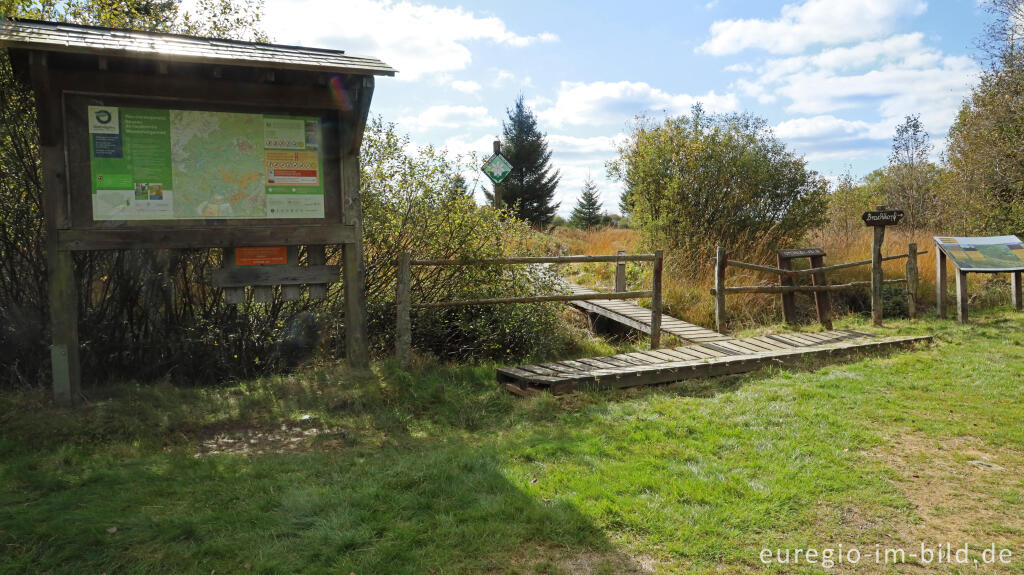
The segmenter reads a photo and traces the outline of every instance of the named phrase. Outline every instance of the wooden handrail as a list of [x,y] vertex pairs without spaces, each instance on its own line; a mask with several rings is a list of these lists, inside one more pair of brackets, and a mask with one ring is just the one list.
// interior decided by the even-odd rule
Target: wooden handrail
[[[857,281],[844,284],[827,285],[793,286],[745,286],[725,287],[722,292],[727,293],[766,293],[770,294],[812,292],[828,292],[861,287],[867,287],[871,286],[871,281]],[[899,279],[885,280],[881,283],[886,284],[907,283],[907,278],[901,278]],[[717,295],[719,291],[713,287],[710,291],[711,295]]]
[[[784,270],[779,268],[754,264],[733,260],[726,259],[726,265],[746,269],[771,273],[789,277],[805,276],[820,272],[832,271],[865,265],[870,265],[872,260],[864,260],[801,270]],[[908,253],[883,257],[881,261],[886,261],[907,258],[911,255]],[[917,252],[917,255],[928,254],[927,250]],[[712,258],[712,262],[717,262],[717,258]]]
[[633,299],[654,297],[655,290],[647,290],[645,291],[634,291],[611,293],[573,294],[564,294],[540,296],[531,296],[504,298],[496,298],[473,300],[460,300],[452,301],[411,303],[412,308],[434,308],[479,305],[534,303],[576,301]]
[[520,264],[558,263],[611,263],[623,261],[656,261],[657,254],[633,254],[631,255],[607,255],[587,256],[583,255],[569,256],[512,257],[508,258],[491,258],[468,260],[436,259],[429,259],[411,260],[410,265],[431,266],[462,266],[485,265]]

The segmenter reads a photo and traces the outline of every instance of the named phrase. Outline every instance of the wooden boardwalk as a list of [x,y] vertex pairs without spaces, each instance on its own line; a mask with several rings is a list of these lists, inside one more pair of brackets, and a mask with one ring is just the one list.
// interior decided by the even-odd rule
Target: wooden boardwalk
[[[651,333],[651,311],[628,300],[592,300],[590,301],[571,301],[571,305],[581,310],[599,315],[647,334]],[[731,338],[716,332],[663,314],[661,324],[663,333],[672,335],[681,340],[694,343],[724,341]],[[593,294],[599,292],[570,283],[566,285],[572,294]]]
[[561,394],[583,389],[607,389],[666,383],[690,379],[747,372],[769,364],[782,365],[794,363],[806,357],[833,357],[861,350],[877,350],[911,345],[916,342],[931,341],[931,336],[882,338],[868,333],[849,330],[839,330],[815,333],[790,333],[738,339],[725,339],[674,348],[498,369],[498,382],[511,392],[521,395],[530,395],[544,391]]

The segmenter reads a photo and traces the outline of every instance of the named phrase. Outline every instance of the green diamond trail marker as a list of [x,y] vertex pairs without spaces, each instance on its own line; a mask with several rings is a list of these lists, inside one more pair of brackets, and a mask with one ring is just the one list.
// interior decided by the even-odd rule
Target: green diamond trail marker
[[513,168],[509,161],[500,153],[496,153],[489,159],[485,162],[481,169],[494,183],[498,184],[505,180],[511,172]]

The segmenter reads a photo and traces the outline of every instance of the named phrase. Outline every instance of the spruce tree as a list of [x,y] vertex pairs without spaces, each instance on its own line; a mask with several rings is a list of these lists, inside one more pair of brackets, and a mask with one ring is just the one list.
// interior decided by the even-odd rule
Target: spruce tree
[[552,202],[560,179],[559,171],[550,169],[551,153],[548,149],[544,134],[539,131],[535,114],[524,104],[524,96],[520,94],[512,107],[507,110],[508,120],[503,123],[502,152],[514,168],[502,184],[503,188],[502,199],[504,207],[512,209],[516,216],[538,227],[547,227],[553,218],[560,203]]
[[581,195],[571,214],[570,221],[571,225],[576,228],[586,230],[601,224],[603,220],[601,210],[602,206],[598,194],[598,187],[591,177],[588,175],[582,188]]

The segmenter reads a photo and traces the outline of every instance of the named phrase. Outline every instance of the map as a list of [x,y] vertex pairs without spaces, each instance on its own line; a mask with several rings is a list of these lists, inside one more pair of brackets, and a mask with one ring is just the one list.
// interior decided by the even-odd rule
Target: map
[[324,196],[319,118],[283,116],[198,111],[90,106],[88,110],[94,220],[324,218]]
[[996,237],[934,237],[938,247],[953,260],[957,268],[962,270],[999,272],[1004,271],[1024,270],[1024,244],[1015,236],[998,236]]

